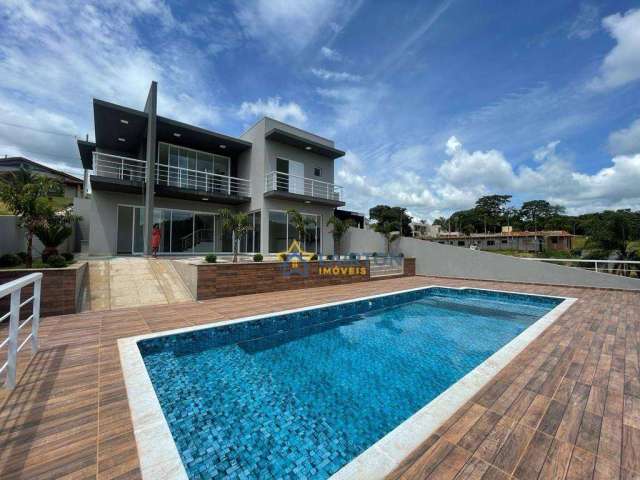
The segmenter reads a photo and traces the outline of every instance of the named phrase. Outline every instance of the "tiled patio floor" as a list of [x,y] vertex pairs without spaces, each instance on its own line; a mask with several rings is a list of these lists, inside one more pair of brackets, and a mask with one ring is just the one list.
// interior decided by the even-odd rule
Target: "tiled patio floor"
[[430,284],[473,286],[578,297],[579,301],[481,392],[411,455],[392,477],[397,478],[511,478],[640,478],[640,375],[638,359],[640,343],[640,293],[411,277],[367,283],[228,298],[200,303],[146,307],[46,318],[41,326],[42,349],[33,359],[23,358],[19,385],[12,393],[0,392],[0,478],[139,478],[138,461],[116,344],[117,338],[249,315],[333,301]]

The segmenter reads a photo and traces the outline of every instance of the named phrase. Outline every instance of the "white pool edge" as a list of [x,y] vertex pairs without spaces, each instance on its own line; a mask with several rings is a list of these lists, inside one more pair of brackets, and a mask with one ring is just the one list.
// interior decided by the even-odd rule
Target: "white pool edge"
[[156,395],[137,344],[141,340],[218,327],[281,315],[432,288],[439,288],[463,290],[467,289],[562,299],[562,302],[425,406],[351,461],[332,476],[331,480],[383,478],[392,471],[416,448],[432,434],[461,407],[477,393],[500,371],[575,303],[575,298],[514,292],[505,290],[430,285],[419,287],[282,311],[189,327],[118,339],[120,359],[137,447],[142,478],[146,480],[165,479],[189,479]]

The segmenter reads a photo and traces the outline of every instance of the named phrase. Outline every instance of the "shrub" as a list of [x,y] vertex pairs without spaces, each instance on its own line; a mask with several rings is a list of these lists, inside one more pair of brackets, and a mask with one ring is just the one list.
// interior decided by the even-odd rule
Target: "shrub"
[[329,254],[331,255],[327,255],[326,258],[328,260],[333,260],[333,255]]
[[357,255],[355,253],[351,253],[349,256],[350,260],[357,260]]
[[27,257],[27,253],[25,252],[17,252],[16,255],[20,259],[21,263],[25,263]]
[[63,268],[66,266],[66,262],[64,257],[60,255],[51,255],[47,257],[47,262],[46,262],[49,267],[56,268]]
[[376,257],[378,256],[377,252],[374,252],[370,255],[375,258]]
[[401,258],[405,257],[403,256],[405,255],[401,252],[397,255]]
[[318,256],[317,254],[313,254],[310,259],[312,261],[316,261],[318,260]]
[[216,263],[217,261],[217,256],[214,254],[209,254],[205,256],[205,261],[208,263]]
[[66,252],[61,254],[61,256],[66,260],[64,261],[70,262],[74,260],[74,255],[71,253]]
[[262,262],[263,260],[263,255],[259,253],[258,253],[253,256],[253,261],[256,262]]
[[5,254],[1,256],[0,257],[0,267],[14,267],[22,263],[20,259],[21,258],[16,255],[12,254]]

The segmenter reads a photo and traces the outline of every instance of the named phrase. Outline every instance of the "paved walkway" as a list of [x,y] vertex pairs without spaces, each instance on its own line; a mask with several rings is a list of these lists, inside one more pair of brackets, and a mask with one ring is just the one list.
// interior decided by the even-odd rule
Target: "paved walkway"
[[628,479],[640,477],[640,293],[414,277],[355,284],[243,296],[174,305],[144,307],[44,318],[41,330],[42,350],[32,359],[21,353],[18,388],[9,393],[0,389],[0,479],[79,478],[139,478],[138,460],[116,342],[118,338],[334,301],[431,284],[480,287],[577,297],[578,301],[538,339],[525,350],[406,460],[392,476],[403,480],[433,478],[491,478]]
[[179,303],[194,300],[169,260],[161,259],[151,259],[136,257],[119,257],[108,260],[93,260],[89,262],[89,277],[87,310],[94,311],[134,307],[148,305],[157,305]]

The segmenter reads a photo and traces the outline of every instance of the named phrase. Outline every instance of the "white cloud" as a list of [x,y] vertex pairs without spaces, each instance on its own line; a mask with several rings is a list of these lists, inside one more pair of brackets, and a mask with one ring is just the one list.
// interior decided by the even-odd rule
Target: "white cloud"
[[312,68],[311,71],[314,75],[323,80],[334,81],[345,81],[358,82],[363,78],[361,76],[353,74],[346,72],[340,72],[317,68]]
[[[449,214],[455,210],[471,208],[479,196],[496,193],[514,194],[523,199],[541,198],[566,206],[571,214],[608,208],[640,208],[640,154],[614,157],[610,165],[592,174],[576,171],[557,150],[558,141],[551,142],[533,153],[535,164],[516,169],[500,151],[494,149],[483,151],[470,151],[453,135],[446,143],[444,150],[447,158],[430,174],[410,164],[402,168],[388,167],[383,179],[367,172],[377,170],[372,167],[365,169],[356,153],[350,152],[337,170],[336,181],[349,187],[346,195],[349,208],[357,208],[363,211],[378,203],[389,203],[409,208],[421,217],[432,219],[444,213]],[[389,163],[386,157],[371,162],[377,165]]]
[[599,28],[598,21],[600,12],[598,6],[590,3],[582,3],[577,16],[569,26],[568,29],[567,37],[571,39],[578,38],[576,39],[585,40],[589,38],[597,32]]
[[321,55],[326,59],[334,61],[338,61],[342,59],[342,55],[337,51],[328,47],[329,46],[323,46],[320,50]]
[[628,155],[640,153],[640,118],[636,120],[627,128],[611,133],[609,137],[609,150],[612,155]]
[[[70,2],[59,0],[40,2],[6,0],[0,3],[0,16],[3,20],[3,39],[0,43],[0,105],[3,117],[12,119],[15,124],[69,133],[65,139],[29,130],[20,130],[15,127],[0,128],[0,144],[5,152],[18,153],[34,159],[68,165],[71,170],[79,166],[77,147],[71,135],[81,136],[92,131],[91,97],[96,97],[140,109],[144,106],[147,91],[152,80],[159,81],[159,113],[186,122],[212,127],[220,122],[219,113],[211,95],[213,79],[202,61],[202,52],[182,40],[190,25],[175,20],[168,5],[160,0]],[[173,36],[175,41],[154,52],[149,48],[137,29],[138,22],[152,22],[156,27],[153,34]]]
[[267,48],[274,53],[283,48],[289,51],[298,52],[307,47],[323,29],[330,22],[338,15],[341,5],[337,0],[298,0],[294,2],[287,0],[243,0],[236,3],[236,15],[246,34],[250,37],[265,43]]
[[243,102],[237,112],[239,117],[247,120],[262,116],[268,116],[280,121],[300,126],[304,125],[307,120],[307,116],[301,107],[296,103],[292,101],[285,103],[281,102],[280,97],[271,97],[264,101],[261,98],[254,102]]
[[624,14],[617,13],[604,18],[602,22],[604,27],[616,41],[616,45],[606,56],[600,68],[600,74],[590,84],[591,88],[597,90],[606,90],[618,87],[640,79],[640,9],[630,10]]

